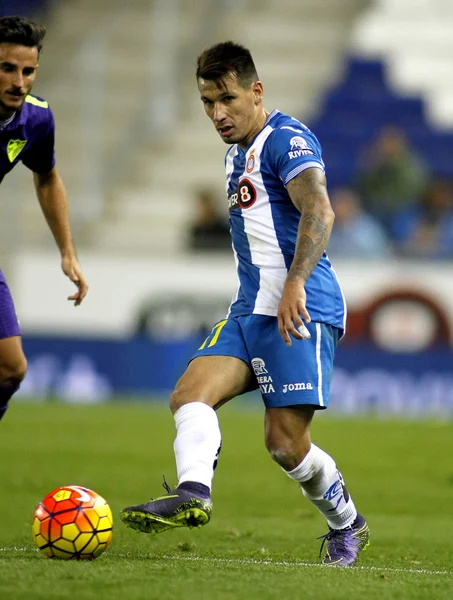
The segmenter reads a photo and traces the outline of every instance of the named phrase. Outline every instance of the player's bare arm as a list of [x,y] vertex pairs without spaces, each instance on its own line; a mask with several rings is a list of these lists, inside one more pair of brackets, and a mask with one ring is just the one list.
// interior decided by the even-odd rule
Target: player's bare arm
[[310,336],[304,326],[303,321],[310,322],[310,316],[306,308],[305,284],[326,248],[334,221],[334,214],[328,197],[324,173],[319,168],[308,168],[288,183],[287,189],[293,203],[301,214],[294,258],[287,276],[278,311],[279,332],[287,345],[291,345],[290,335],[296,339],[304,339]]
[[72,237],[70,224],[66,191],[62,180],[55,166],[49,173],[34,173],[34,182],[38,199],[47,222],[51,230],[61,254],[62,260],[61,266],[64,273],[77,287],[77,292],[67,298],[73,302],[75,306],[79,306],[87,294],[88,288],[86,280],[78,261],[75,246]]

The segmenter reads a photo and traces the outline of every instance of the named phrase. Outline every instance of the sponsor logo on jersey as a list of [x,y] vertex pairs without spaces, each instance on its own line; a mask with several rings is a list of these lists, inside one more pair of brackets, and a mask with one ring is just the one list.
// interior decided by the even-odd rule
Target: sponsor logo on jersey
[[256,190],[252,183],[247,179],[241,179],[238,184],[238,187],[236,191],[228,195],[228,200],[229,210],[233,210],[238,208],[245,209],[249,208],[255,203],[257,196]]
[[264,384],[259,384],[259,387],[262,394],[266,394],[275,392],[275,390],[272,383],[268,383]]
[[291,138],[290,142],[291,150],[302,149],[307,149],[308,145],[306,141],[303,137],[299,136],[295,136]]
[[27,140],[17,139],[10,139],[7,145],[7,155],[10,162],[12,163],[17,157],[21,152],[27,143]]
[[283,393],[285,393],[295,391],[299,391],[312,390],[314,389],[312,384],[310,383],[303,383],[302,382],[298,383],[284,384],[282,389]]
[[252,359],[251,363],[255,374],[258,378],[258,376],[268,374],[268,372],[266,368],[265,367],[265,363],[263,359],[257,357],[253,359]]
[[269,374],[267,369],[266,369],[264,360],[259,357],[252,359],[251,363],[258,382],[261,393],[265,394],[275,392],[272,378]]
[[292,159],[297,158],[301,156],[310,154],[314,154],[312,150],[308,146],[307,142],[303,137],[299,136],[293,136],[290,141],[290,146],[291,150],[288,153],[289,158]]
[[253,170],[255,165],[255,161],[254,150],[252,150],[247,161],[246,166],[246,171],[247,173],[251,173]]

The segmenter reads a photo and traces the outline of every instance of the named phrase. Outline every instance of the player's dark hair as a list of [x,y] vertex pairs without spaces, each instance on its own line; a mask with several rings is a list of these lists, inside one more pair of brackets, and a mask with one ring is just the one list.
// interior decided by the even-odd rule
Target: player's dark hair
[[229,74],[235,75],[239,83],[243,87],[248,87],[253,81],[258,79],[257,71],[250,51],[242,45],[230,41],[214,44],[204,51],[197,59],[197,68],[196,75],[197,79],[202,78],[211,81],[220,82],[223,78]]
[[0,18],[0,43],[8,43],[21,45],[29,47],[37,47],[39,53],[42,48],[42,42],[46,33],[46,28],[42,25],[37,24],[21,16],[9,16]]

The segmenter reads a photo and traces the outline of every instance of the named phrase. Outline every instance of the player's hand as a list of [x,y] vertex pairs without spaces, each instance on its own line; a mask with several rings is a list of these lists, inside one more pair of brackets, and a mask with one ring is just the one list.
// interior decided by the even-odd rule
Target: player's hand
[[286,345],[292,346],[291,336],[299,340],[310,339],[311,335],[303,322],[309,323],[311,319],[306,307],[306,294],[303,280],[286,280],[281,300],[279,304],[277,316],[278,320],[278,329]]
[[82,270],[76,258],[74,257],[63,257],[62,262],[62,269],[65,274],[78,288],[77,292],[68,297],[68,300],[74,302],[74,306],[79,306],[85,297],[88,291],[88,285]]

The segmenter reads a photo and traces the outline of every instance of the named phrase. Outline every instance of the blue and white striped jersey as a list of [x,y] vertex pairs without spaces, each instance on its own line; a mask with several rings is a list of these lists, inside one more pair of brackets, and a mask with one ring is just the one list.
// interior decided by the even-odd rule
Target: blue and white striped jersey
[[[275,110],[270,115],[264,127],[244,152],[238,145],[233,145],[226,154],[226,187],[229,204],[229,217],[238,278],[238,288],[229,310],[229,316],[247,315],[252,313],[272,316],[276,316],[286,277],[294,256],[300,214],[292,202],[286,189],[288,182],[307,168],[318,168],[324,170],[320,144],[312,132],[296,119]],[[306,283],[307,308],[312,320],[330,324],[344,330],[346,313],[345,301],[336,275],[325,252]]]

